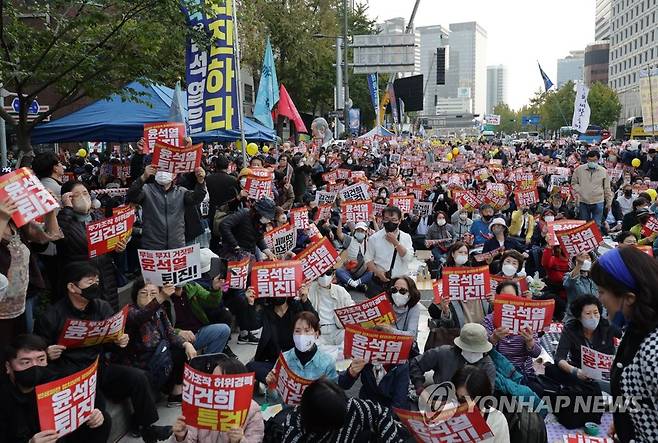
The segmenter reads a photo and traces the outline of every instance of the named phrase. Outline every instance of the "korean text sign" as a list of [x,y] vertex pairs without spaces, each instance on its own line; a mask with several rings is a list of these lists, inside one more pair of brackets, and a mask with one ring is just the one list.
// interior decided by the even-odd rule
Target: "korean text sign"
[[88,244],[89,257],[91,258],[99,256],[115,250],[118,242],[127,238],[131,235],[135,217],[135,211],[131,208],[106,219],[87,224],[86,228]]
[[307,229],[309,225],[309,220],[308,211],[306,207],[291,209],[289,213],[290,218],[290,222],[294,225],[295,229]]
[[301,261],[302,271],[303,271],[304,281],[309,282],[314,280],[334,266],[338,259],[339,254],[333,246],[328,238],[323,237],[312,243],[297,256],[297,259]]
[[195,428],[226,432],[233,428],[243,426],[247,418],[252,399],[254,384],[254,373],[218,375],[212,375],[197,371],[186,364],[184,370],[182,400],[182,412],[186,419],[186,424]]
[[585,224],[585,221],[581,220],[560,220],[547,223],[548,228],[547,237],[547,242],[551,247],[559,245],[558,239],[556,234],[561,231],[565,231]]
[[35,389],[40,427],[42,431],[49,430],[56,430],[61,437],[74,431],[87,421],[95,408],[95,401],[97,385],[97,375],[98,359],[87,368],[66,377],[55,380],[46,384],[38,385]]
[[248,257],[238,261],[229,261],[227,264],[228,271],[227,276],[230,288],[241,289],[246,289],[247,284],[248,272],[250,261],[250,257]]
[[358,201],[369,200],[370,198],[368,187],[365,183],[358,183],[345,188],[344,188],[339,191],[341,197],[343,201]]
[[478,408],[469,411],[467,404],[457,409],[444,410],[436,418],[429,422],[426,416],[417,411],[410,411],[394,408],[393,409],[406,427],[418,442],[427,443],[446,442],[473,443],[490,440],[494,436]]
[[587,253],[596,250],[603,241],[601,233],[595,221],[591,221],[580,226],[564,231],[560,231],[556,234],[560,245],[565,255],[572,257],[583,253]]
[[341,210],[343,223],[353,222],[352,223],[364,222],[368,223],[372,215],[373,208],[372,201],[352,201],[341,204]]
[[646,237],[650,237],[652,235],[656,233],[658,233],[658,219],[654,216],[652,215],[648,220],[644,226],[642,228],[642,235]]
[[614,355],[605,354],[583,345],[581,345],[581,368],[585,375],[595,380],[604,381],[610,381],[610,371],[614,359]]
[[202,143],[188,147],[178,147],[159,141],[155,141],[155,148],[152,159],[152,165],[157,166],[157,170],[169,172],[175,174],[192,172],[201,165],[202,149]]
[[186,134],[185,128],[185,124],[181,122],[160,122],[158,123],[150,123],[144,124],[144,142],[147,149],[145,153],[154,152],[156,141],[164,142],[169,145],[177,147],[182,147],[184,138]]
[[480,267],[466,267],[444,268],[442,276],[444,297],[448,297],[452,300],[458,300],[465,301],[484,298],[491,293],[490,273],[488,266],[482,266]]
[[375,297],[354,305],[336,309],[334,311],[339,320],[343,326],[351,325],[355,324],[365,328],[371,327],[375,325],[386,324],[391,324],[395,322],[395,314],[393,311],[392,306],[385,293],[383,293]]
[[395,363],[402,363],[406,362],[415,337],[410,335],[394,334],[366,329],[356,325],[345,325],[344,351],[344,355],[346,359],[355,358],[360,358],[372,363],[390,364]]
[[270,178],[263,178],[251,175],[246,178],[245,190],[248,194],[248,197],[255,200],[258,200],[264,197],[273,198],[272,181]]
[[529,207],[539,202],[539,197],[538,192],[536,188],[532,189],[524,189],[518,190],[514,192],[514,196],[517,208]]
[[414,206],[415,196],[395,196],[390,198],[390,205],[398,207],[403,214],[410,214]]
[[3,176],[0,179],[0,201],[4,201],[7,198],[16,204],[18,210],[12,214],[12,219],[18,229],[19,228],[31,221],[50,212],[60,207],[57,200],[48,192],[37,177],[28,169],[28,168],[24,167]]
[[274,255],[281,256],[293,250],[296,244],[297,238],[297,231],[291,223],[288,223],[284,225],[273,229],[264,234],[264,239],[268,247]]
[[197,279],[201,277],[200,266],[200,254],[199,243],[181,248],[166,250],[145,250],[139,249],[138,254],[142,273],[144,280],[158,286],[169,284],[180,286]]
[[284,355],[280,354],[275,366],[274,371],[276,378],[276,389],[285,404],[293,406],[297,405],[301,402],[301,397],[304,391],[313,381],[301,377],[292,371],[287,364]]
[[67,319],[62,330],[59,338],[57,344],[70,348],[94,346],[100,344],[113,342],[124,333],[128,311],[128,306],[125,306],[121,311],[106,319],[98,321],[71,319]]
[[507,294],[500,294],[495,297],[493,304],[493,320],[495,328],[502,327],[507,327],[512,334],[518,334],[521,329],[528,329],[534,332],[539,332],[550,326],[552,320],[555,302],[554,300],[534,300]]
[[297,260],[288,260],[290,261],[260,262],[253,265],[251,273],[251,283],[255,292],[255,297],[259,298],[266,297],[294,297],[302,283],[303,275],[301,262]]

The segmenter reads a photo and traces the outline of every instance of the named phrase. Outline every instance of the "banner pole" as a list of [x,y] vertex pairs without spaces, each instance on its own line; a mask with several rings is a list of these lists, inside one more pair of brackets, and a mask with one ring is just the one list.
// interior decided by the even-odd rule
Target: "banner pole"
[[236,79],[238,91],[238,112],[240,129],[241,143],[243,162],[243,167],[247,167],[246,141],[245,137],[243,107],[243,87],[241,79],[239,33],[237,18],[236,1],[232,0],[232,8],[233,12],[232,16],[234,25],[235,51]]

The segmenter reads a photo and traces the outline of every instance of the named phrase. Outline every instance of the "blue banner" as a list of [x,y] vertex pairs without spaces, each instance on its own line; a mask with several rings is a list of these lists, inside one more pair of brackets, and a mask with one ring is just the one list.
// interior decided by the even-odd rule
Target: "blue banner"
[[360,126],[360,108],[349,108],[349,131],[352,136],[356,136],[359,134]]
[[376,115],[379,111],[379,103],[378,80],[378,73],[372,73],[367,75],[367,80],[372,104]]
[[214,40],[209,49],[202,47],[190,39],[186,51],[186,72],[188,111],[189,133],[192,134],[215,130],[239,130],[239,101],[236,74],[234,37],[237,30],[234,24],[232,2],[228,0],[223,4],[213,4],[209,18],[199,6],[203,6],[203,0],[187,0],[186,5],[194,8],[195,12],[186,11],[188,16],[188,26],[193,29],[204,31]]
[[279,89],[271,44],[268,36],[265,50],[258,92],[254,109],[254,117],[264,125],[273,130],[274,126],[271,112],[275,105],[279,100]]

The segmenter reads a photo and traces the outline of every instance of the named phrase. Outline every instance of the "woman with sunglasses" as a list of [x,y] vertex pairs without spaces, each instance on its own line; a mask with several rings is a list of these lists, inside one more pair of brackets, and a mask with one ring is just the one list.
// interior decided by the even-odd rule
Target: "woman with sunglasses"
[[414,280],[407,276],[404,276],[393,279],[387,293],[388,298],[391,302],[396,316],[396,322],[392,325],[396,333],[417,337],[420,312],[420,293],[416,286]]

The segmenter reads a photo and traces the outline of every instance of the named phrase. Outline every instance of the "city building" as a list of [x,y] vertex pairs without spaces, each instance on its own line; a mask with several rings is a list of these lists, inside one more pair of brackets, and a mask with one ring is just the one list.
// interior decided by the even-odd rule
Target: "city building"
[[499,104],[503,103],[507,103],[508,81],[508,73],[506,67],[502,65],[487,66],[487,95],[486,110],[487,114],[493,113],[493,109]]
[[[446,55],[449,54],[448,40],[449,31],[441,25],[434,25],[432,26],[419,27],[414,30],[420,38],[420,72],[424,77],[424,93],[423,102],[424,114],[433,114],[438,104],[438,100],[444,92],[446,85],[437,85],[437,50],[442,47],[447,49]],[[446,72],[449,68],[449,59],[447,55],[445,64]]]
[[575,51],[571,51],[567,57],[558,59],[557,64],[557,87],[559,88],[569,81],[583,81],[584,54],[585,50],[577,50]]
[[596,0],[595,25],[595,41],[599,41],[608,40],[610,37],[610,24],[612,9],[612,0]]
[[585,50],[583,74],[585,84],[589,87],[596,82],[600,82],[607,85],[608,81],[609,51],[609,41],[599,41],[588,45]]
[[609,77],[608,83],[617,93],[622,106],[619,123],[623,123],[628,118],[642,115],[640,102],[639,85],[639,71],[658,64],[658,0],[612,0],[610,26]]
[[376,25],[379,32],[377,33],[383,34],[400,33],[404,33],[406,28],[406,19],[402,17],[395,17],[397,18],[392,18],[385,21]]

